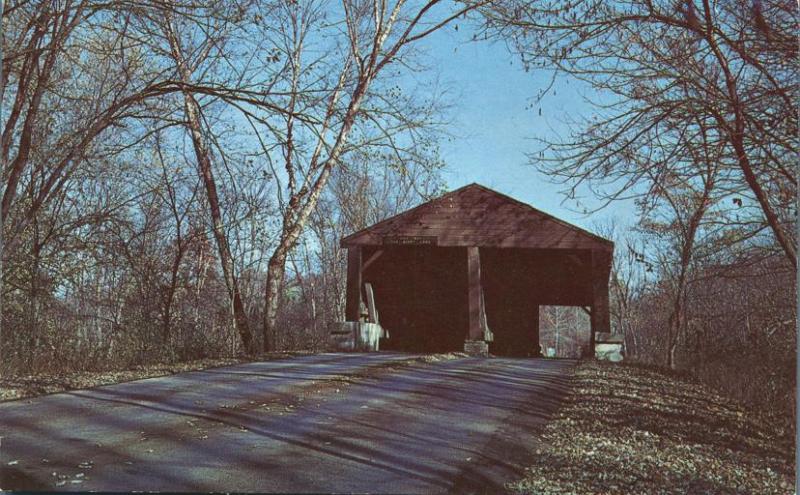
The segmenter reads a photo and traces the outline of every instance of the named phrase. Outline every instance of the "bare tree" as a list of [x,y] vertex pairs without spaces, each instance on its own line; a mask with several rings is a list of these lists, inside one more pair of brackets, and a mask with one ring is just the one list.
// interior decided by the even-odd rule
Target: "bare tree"
[[[476,5],[451,5],[439,0],[432,0],[419,5],[399,0],[395,2],[345,0],[342,5],[342,24],[346,29],[340,44],[331,47],[324,68],[328,71],[335,68],[335,75],[321,97],[299,100],[297,93],[304,78],[317,73],[314,69],[321,62],[315,58],[308,60],[305,51],[314,33],[321,29],[330,33],[331,22],[329,18],[323,22],[321,7],[313,3],[303,6],[288,4],[283,11],[281,32],[285,41],[282,46],[290,65],[288,112],[282,126],[281,137],[286,192],[279,199],[284,214],[277,243],[268,263],[264,310],[264,348],[274,348],[276,337],[276,320],[287,257],[302,235],[310,217],[315,209],[335,167],[340,166],[352,150],[372,145],[381,145],[396,154],[403,146],[395,135],[420,126],[420,119],[412,118],[408,109],[401,110],[384,95],[371,92],[389,66],[404,58],[413,44],[473,9]],[[299,104],[305,105],[304,113],[315,112],[315,121],[305,123],[307,140],[302,139],[295,113]],[[369,106],[382,102],[387,107],[383,111]]]
[[[590,184],[604,199],[611,200],[637,193],[637,184],[651,172],[654,177],[675,156],[664,152],[655,138],[667,129],[681,129],[689,125],[702,125],[710,134],[718,137],[725,148],[719,157],[726,170],[724,187],[747,195],[744,202],[757,204],[762,224],[767,226],[789,261],[796,266],[796,244],[792,236],[794,192],[798,180],[788,158],[797,154],[797,115],[792,104],[797,92],[796,41],[793,34],[795,26],[795,4],[784,0],[737,2],[631,0],[613,3],[591,0],[573,2],[556,11],[514,0],[495,3],[485,10],[488,26],[494,33],[510,37],[526,63],[538,64],[543,56],[558,70],[589,83],[604,95],[594,119],[575,120],[575,136],[547,146],[544,170],[569,182],[572,191],[581,184]],[[701,135],[695,132],[691,139],[701,144]],[[648,158],[631,161],[633,154]]]
[[618,224],[612,219],[603,223],[594,224],[593,231],[606,238],[613,241],[617,247],[612,263],[609,282],[610,314],[613,333],[624,335],[626,354],[635,356],[640,348],[640,336],[637,332],[641,329],[636,320],[635,304],[647,282],[647,274],[652,272],[652,266],[644,255],[643,241],[635,230],[622,230]]
[[[212,162],[212,152],[204,131],[202,109],[189,89],[182,90],[184,102],[184,114],[195,152],[198,170],[204,185],[212,223],[212,231],[216,244],[226,286],[228,290],[235,324],[246,352],[250,353],[254,352],[252,333],[250,329],[234,267],[230,246],[225,232]],[[171,17],[167,16],[164,22],[164,34],[168,41],[172,57],[175,63],[179,80],[185,89],[192,84],[192,69],[189,62],[185,57]],[[211,46],[210,39],[207,46]]]
[[553,357],[579,358],[585,349],[589,339],[589,316],[582,308],[573,306],[540,306],[540,344],[544,349],[543,355],[547,355],[547,348],[550,347],[554,353]]
[[295,333],[301,333],[301,325],[314,342],[301,344],[315,349],[327,340],[327,333],[332,323],[343,320],[346,277],[346,250],[340,246],[340,240],[350,233],[398,213],[434,196],[442,189],[438,169],[427,162],[405,162],[405,167],[397,168],[381,163],[379,157],[352,155],[345,167],[338,167],[333,171],[329,185],[311,216],[301,242],[289,256],[290,268],[287,285],[300,288],[302,297],[298,304],[284,300],[278,327],[293,329],[278,336],[281,342],[292,341]]

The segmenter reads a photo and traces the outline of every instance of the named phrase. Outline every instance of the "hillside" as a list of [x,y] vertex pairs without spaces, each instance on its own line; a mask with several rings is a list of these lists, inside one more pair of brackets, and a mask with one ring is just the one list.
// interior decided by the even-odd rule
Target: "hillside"
[[736,403],[687,378],[637,366],[584,362],[576,368],[571,396],[556,418],[546,426],[542,447],[523,479],[508,486],[515,492],[545,494],[587,493],[710,494],[741,493],[764,494],[787,494],[793,490],[793,439]]

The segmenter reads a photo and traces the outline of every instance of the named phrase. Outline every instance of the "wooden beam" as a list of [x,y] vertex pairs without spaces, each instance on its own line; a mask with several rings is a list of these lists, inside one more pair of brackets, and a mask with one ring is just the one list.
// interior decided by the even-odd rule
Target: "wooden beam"
[[348,257],[347,280],[345,317],[346,321],[360,321],[361,290],[362,280],[361,282],[362,270],[361,263],[362,259],[360,246],[353,246],[348,248]]
[[610,333],[610,325],[609,292],[609,281],[611,261],[609,253],[601,252],[593,249],[592,254],[591,282],[592,284],[592,303],[590,315],[591,324],[590,341],[590,350],[592,357],[594,354],[595,337],[597,333]]
[[531,316],[529,342],[531,343],[528,355],[533,357],[537,357],[541,355],[540,345],[539,347],[540,339],[540,307],[537,301],[533,301],[531,304]]
[[367,260],[363,262],[362,267],[362,273],[366,271],[369,266],[375,261],[384,253],[384,249],[379,249],[370,256]]
[[482,302],[482,296],[479,247],[467,247],[467,254],[468,284],[468,298],[469,324],[467,340],[484,340],[484,330],[485,312]]

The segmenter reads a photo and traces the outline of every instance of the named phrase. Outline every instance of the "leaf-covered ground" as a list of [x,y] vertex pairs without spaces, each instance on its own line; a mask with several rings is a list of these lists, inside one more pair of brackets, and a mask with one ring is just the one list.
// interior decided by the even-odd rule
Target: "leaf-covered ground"
[[555,494],[788,494],[793,492],[793,439],[779,433],[759,416],[687,378],[641,367],[597,362],[583,362],[575,369],[573,393],[555,419],[548,424],[542,439],[543,445],[523,479],[508,485],[516,493]]

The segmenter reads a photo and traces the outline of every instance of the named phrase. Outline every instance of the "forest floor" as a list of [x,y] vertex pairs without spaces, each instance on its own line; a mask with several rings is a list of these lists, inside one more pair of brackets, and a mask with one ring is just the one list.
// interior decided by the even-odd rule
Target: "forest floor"
[[514,492],[543,494],[592,493],[614,494],[633,493],[664,494],[788,494],[793,492],[794,440],[755,413],[684,376],[632,365],[615,365],[599,362],[583,362],[575,369],[571,394],[558,414],[546,427],[542,437],[543,445],[523,479],[507,486]]

